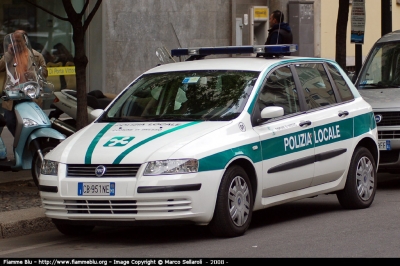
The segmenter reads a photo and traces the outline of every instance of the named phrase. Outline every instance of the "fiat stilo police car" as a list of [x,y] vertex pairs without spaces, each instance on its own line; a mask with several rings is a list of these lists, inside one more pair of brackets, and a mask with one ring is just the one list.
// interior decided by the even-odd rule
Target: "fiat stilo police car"
[[[216,236],[231,237],[243,235],[250,225],[253,211],[321,194],[335,193],[341,205],[348,209],[367,208],[373,201],[377,186],[377,165],[379,158],[376,124],[371,106],[362,98],[338,64],[329,59],[281,56],[295,50],[298,45],[252,46],[175,49],[171,51],[171,56],[189,56],[185,61],[160,65],[145,72],[124,89],[94,122],[68,138],[45,156],[41,169],[39,189],[46,216],[52,219],[59,231],[67,235],[87,234],[97,225],[128,225],[182,223],[206,224]],[[223,54],[236,54],[224,58]]]

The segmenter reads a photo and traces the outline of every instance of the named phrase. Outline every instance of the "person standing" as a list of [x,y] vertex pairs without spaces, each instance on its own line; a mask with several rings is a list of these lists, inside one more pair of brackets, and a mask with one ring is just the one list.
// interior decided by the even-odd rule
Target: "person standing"
[[284,17],[283,13],[279,10],[276,10],[271,13],[269,20],[269,24],[270,28],[268,31],[269,32],[265,45],[289,44],[292,44],[293,40],[292,30],[291,29],[288,23],[284,23]]

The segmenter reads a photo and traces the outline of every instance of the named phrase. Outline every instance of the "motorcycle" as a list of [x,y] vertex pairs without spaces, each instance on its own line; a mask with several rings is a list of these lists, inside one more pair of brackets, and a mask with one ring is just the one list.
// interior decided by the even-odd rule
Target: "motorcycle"
[[[38,186],[38,180],[42,163],[44,156],[65,139],[65,135],[55,129],[46,114],[33,100],[38,98],[43,91],[44,82],[36,65],[32,49],[26,35],[18,33],[12,33],[4,36],[4,57],[6,68],[6,81],[3,92],[2,101],[13,101],[13,110],[16,116],[16,127],[14,137],[13,148],[14,160],[0,160],[0,171],[17,171],[31,169],[32,176],[35,184]],[[5,124],[5,119],[1,115],[0,122],[0,126]],[[0,135],[0,143],[3,143]]]
[[[53,109],[49,114],[49,119],[58,122],[61,115],[66,114],[69,118],[64,119],[63,122],[69,125],[72,132],[76,126],[77,110],[77,91],[68,89],[64,89],[58,92],[54,92],[55,98],[50,106],[51,109]],[[92,111],[98,109],[105,109],[115,96],[110,94],[105,95],[99,90],[94,90],[87,93],[87,106],[88,122],[91,123],[98,117],[91,114]]]

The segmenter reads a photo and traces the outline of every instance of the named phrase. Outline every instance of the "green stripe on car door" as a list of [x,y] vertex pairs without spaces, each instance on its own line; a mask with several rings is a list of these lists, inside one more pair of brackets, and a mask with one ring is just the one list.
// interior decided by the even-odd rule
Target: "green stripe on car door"
[[[373,112],[369,113],[337,122],[324,125],[290,134],[261,141],[261,147],[262,157],[256,155],[248,149],[248,147],[259,146],[259,143],[254,143],[226,150],[200,159],[199,162],[199,172],[203,171],[220,170],[225,168],[228,162],[238,155],[233,150],[242,150],[244,155],[250,158],[255,163],[262,160],[266,160],[304,150],[329,144],[355,137],[362,135],[375,128],[376,126]],[[294,147],[294,150],[287,146],[285,151],[285,138],[289,144],[291,140]],[[307,134],[312,134],[312,143],[307,143]]]

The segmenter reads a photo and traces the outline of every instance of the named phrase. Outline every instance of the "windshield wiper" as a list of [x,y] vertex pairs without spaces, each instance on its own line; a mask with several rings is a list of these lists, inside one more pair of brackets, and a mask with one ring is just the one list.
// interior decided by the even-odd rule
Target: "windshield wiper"
[[377,82],[379,83],[370,83],[360,84],[360,87],[366,88],[364,87],[382,88],[387,88],[390,86],[381,82]]
[[157,118],[154,118],[154,121],[198,121],[202,119],[191,118],[186,116],[181,116],[167,115],[163,115]]
[[143,120],[134,119],[130,119],[125,117],[107,117],[109,118],[104,118],[100,120],[103,122],[143,122]]
[[364,84],[360,84],[360,87],[364,88],[368,88],[368,86],[372,87],[373,88],[399,88],[400,86],[398,85],[389,84],[385,84],[380,82],[376,83]]

